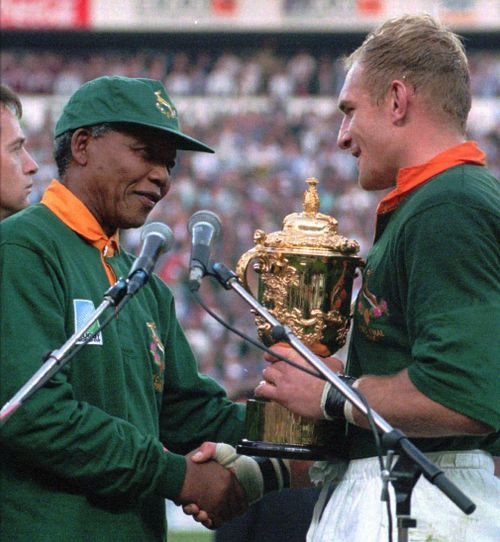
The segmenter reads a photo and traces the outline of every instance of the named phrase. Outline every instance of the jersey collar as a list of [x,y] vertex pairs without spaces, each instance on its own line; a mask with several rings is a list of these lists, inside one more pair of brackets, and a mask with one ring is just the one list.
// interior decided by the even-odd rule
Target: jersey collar
[[109,237],[105,233],[100,225],[94,216],[81,200],[76,197],[70,190],[57,180],[54,179],[47,188],[42,198],[41,203],[47,207],[63,222],[71,229],[99,250],[102,262],[111,285],[116,281],[116,276],[104,257],[112,257],[115,253],[119,253],[119,236],[118,232]]
[[437,155],[427,162],[419,165],[400,169],[396,183],[396,188],[386,195],[380,202],[377,209],[378,216],[392,211],[398,207],[408,194],[438,174],[452,167],[462,164],[472,164],[485,166],[486,161],[486,157],[484,152],[479,149],[476,143],[471,140],[453,147]]

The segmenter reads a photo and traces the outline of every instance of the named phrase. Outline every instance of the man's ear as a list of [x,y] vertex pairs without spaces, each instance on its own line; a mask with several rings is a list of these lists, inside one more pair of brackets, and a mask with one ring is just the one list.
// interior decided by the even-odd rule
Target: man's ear
[[408,118],[410,103],[412,99],[414,92],[404,81],[398,80],[393,80],[390,87],[389,98],[391,119],[395,126],[402,126]]
[[73,133],[71,141],[71,148],[73,159],[75,162],[84,167],[87,163],[87,149],[89,141],[91,137],[90,131],[86,128],[79,128]]

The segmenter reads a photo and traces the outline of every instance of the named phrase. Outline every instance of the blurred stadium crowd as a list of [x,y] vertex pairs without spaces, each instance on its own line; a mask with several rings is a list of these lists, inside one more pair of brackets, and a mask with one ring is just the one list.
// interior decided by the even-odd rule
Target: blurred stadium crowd
[[[363,256],[371,244],[375,209],[382,194],[362,192],[357,186],[355,162],[349,154],[340,152],[335,143],[340,117],[334,106],[344,73],[341,59],[326,51],[279,53],[269,45],[258,49],[214,54],[207,51],[194,54],[153,50],[135,52],[111,51],[85,53],[5,49],[0,56],[2,81],[24,96],[68,96],[86,81],[102,75],[121,75],[161,79],[176,104],[178,97],[186,97],[188,106],[180,118],[184,131],[216,148],[216,155],[197,153],[179,153],[170,195],[154,209],[151,219],[164,221],[174,229],[176,245],[161,261],[157,271],[175,292],[180,319],[198,355],[201,370],[221,381],[232,396],[239,396],[258,382],[261,365],[259,351],[222,327],[195,303],[185,284],[190,250],[186,224],[192,213],[200,209],[211,209],[221,216],[223,231],[213,258],[234,269],[239,256],[253,246],[253,234],[257,227],[268,232],[280,230],[285,215],[302,210],[302,196],[306,186],[305,179],[311,176],[318,178],[322,212],[333,215],[339,221],[339,233],[360,243]],[[490,51],[470,52],[473,92],[475,99],[491,100],[494,105],[486,114],[472,115],[468,134],[487,152],[489,168],[500,178],[500,54]],[[28,115],[23,119],[30,150],[40,166],[32,201],[37,201],[52,178],[58,177],[52,157],[53,115],[48,114],[41,127],[32,127]],[[206,302],[230,323],[255,338],[255,329],[249,309],[233,292],[228,292],[207,277],[200,291]],[[240,98],[238,111],[220,109],[202,121],[189,114],[189,97],[207,99],[207,109],[215,98]],[[122,238],[130,251],[137,251],[140,244],[140,231],[122,232]],[[311,100],[311,105],[292,114],[286,104],[293,96]],[[245,106],[246,101],[264,96],[269,103],[265,111]],[[320,98],[331,100],[332,107],[326,111]]]
[[[19,93],[71,95],[82,83],[102,75],[114,74],[135,77],[140,76],[162,80],[172,96],[253,96],[264,95],[279,99],[285,99],[290,96],[329,96],[338,94],[344,73],[341,59],[327,50],[311,51],[304,49],[288,54],[278,50],[270,43],[260,48],[238,52],[228,51],[215,53],[210,51],[192,53],[175,51],[143,50],[138,52],[114,51],[79,53],[69,51],[64,53],[53,51],[7,50],[2,53],[2,80]],[[473,94],[477,97],[500,97],[500,58],[498,53],[489,51],[469,52]]]

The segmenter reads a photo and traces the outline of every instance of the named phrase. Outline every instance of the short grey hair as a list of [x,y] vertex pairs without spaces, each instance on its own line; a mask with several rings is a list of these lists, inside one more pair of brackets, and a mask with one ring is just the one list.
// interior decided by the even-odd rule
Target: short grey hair
[[[57,166],[59,178],[62,179],[72,159],[71,143],[73,134],[75,133],[76,129],[67,131],[55,138],[54,145],[54,159]],[[103,136],[110,132],[115,131],[115,129],[109,122],[86,127],[93,138],[98,138]]]

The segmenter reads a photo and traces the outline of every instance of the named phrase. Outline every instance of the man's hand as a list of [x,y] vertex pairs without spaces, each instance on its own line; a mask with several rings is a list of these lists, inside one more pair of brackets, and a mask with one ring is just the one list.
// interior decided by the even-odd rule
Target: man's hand
[[[194,503],[188,503],[183,506],[183,510],[185,514],[193,516],[193,519],[198,522],[203,524],[205,527],[211,529],[216,528],[220,525],[215,525],[208,512],[196,504]],[[205,442],[200,447],[200,448],[188,454],[189,460],[199,463],[203,463],[214,459],[216,454],[216,443],[210,442]]]
[[192,458],[196,451],[187,455],[185,481],[176,504],[190,505],[195,513],[189,515],[194,515],[195,519],[209,528],[216,528],[233,518],[244,513],[248,507],[246,495],[235,474],[210,458],[210,451],[201,456],[201,462],[196,462]]
[[[251,504],[258,501],[267,493],[273,491],[278,491],[291,486],[291,470],[289,461],[276,458],[254,457],[238,454],[235,448],[228,444],[205,442],[192,457],[192,461],[201,462],[215,460],[225,467],[231,470],[241,483],[247,498],[247,502]],[[185,513],[193,516],[195,520],[208,527],[214,526],[211,516],[207,511],[202,509],[197,503],[191,503],[182,507]]]
[[[263,379],[255,389],[255,395],[275,401],[295,413],[308,418],[319,419],[323,418],[320,403],[325,381],[310,375],[288,364],[269,354],[265,354],[264,359],[272,364],[263,370]],[[275,345],[272,350],[300,365],[312,369],[311,365],[292,349],[286,346],[279,346]],[[343,372],[343,364],[338,358],[323,358],[324,363],[332,370],[336,372]]]

